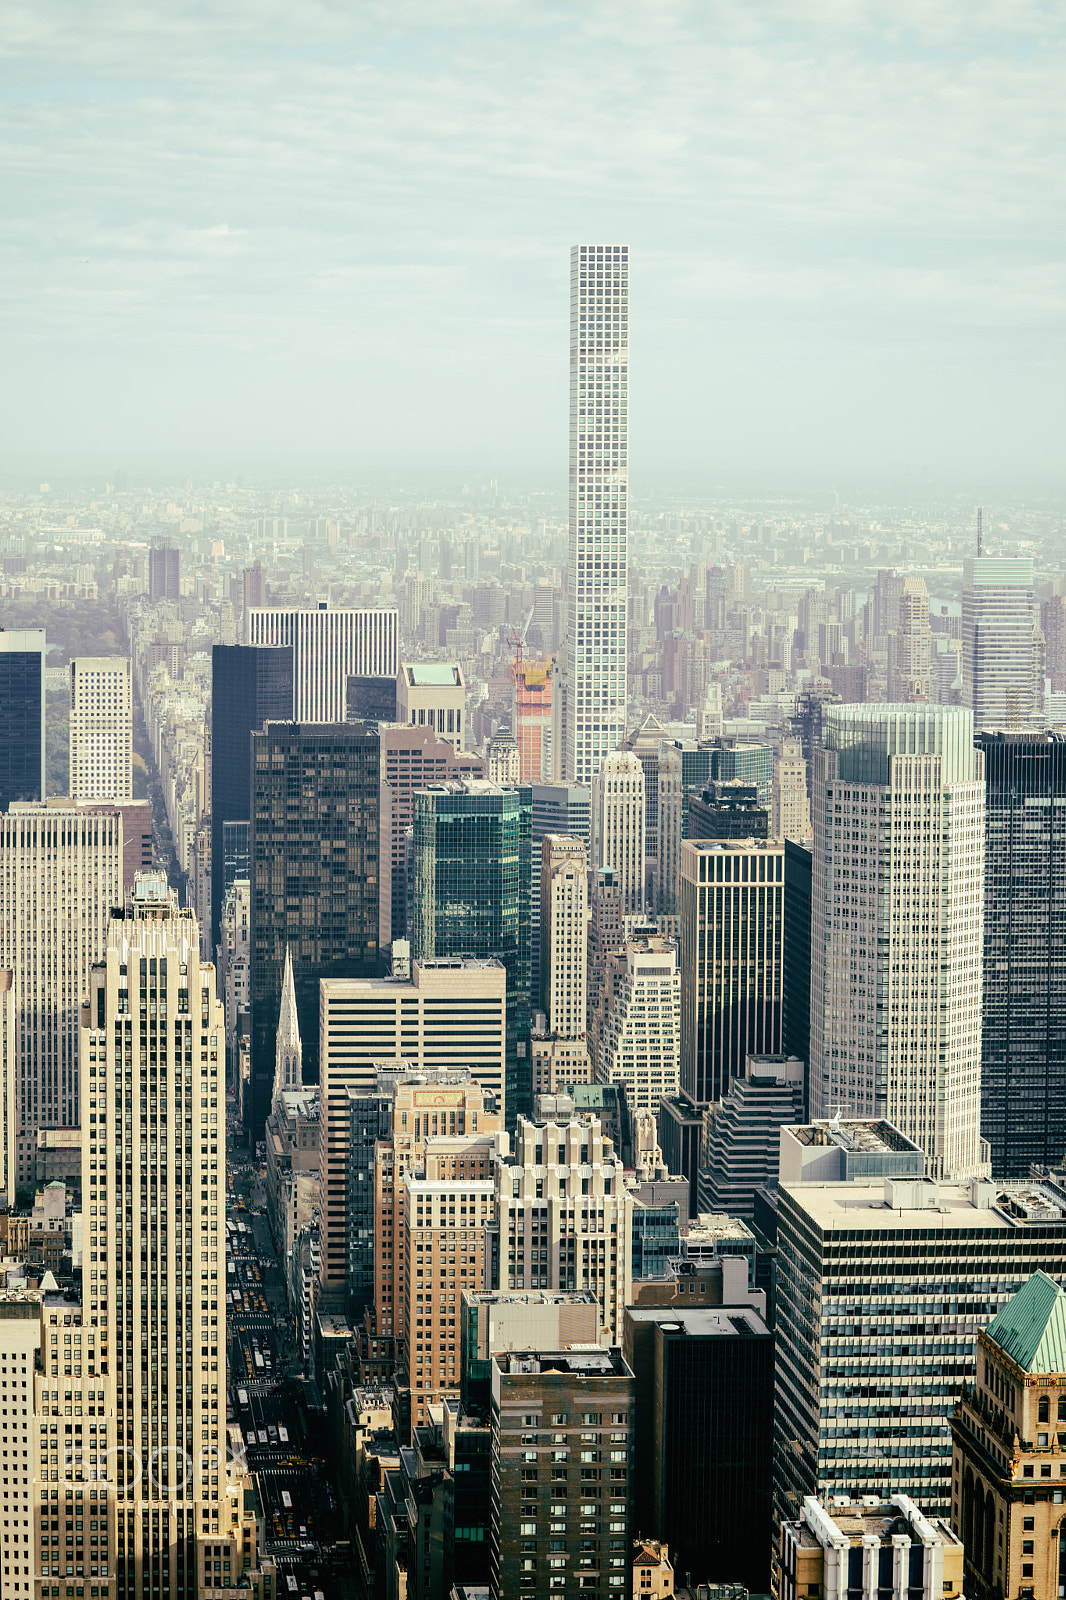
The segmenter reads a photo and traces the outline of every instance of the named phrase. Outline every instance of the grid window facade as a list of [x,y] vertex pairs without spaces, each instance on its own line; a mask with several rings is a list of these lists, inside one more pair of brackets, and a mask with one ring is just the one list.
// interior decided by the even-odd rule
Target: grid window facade
[[566,689],[562,715],[562,773],[568,781],[589,785],[607,754],[622,742],[626,729],[628,457],[628,337],[629,261],[627,246],[574,246],[571,253],[569,544]]

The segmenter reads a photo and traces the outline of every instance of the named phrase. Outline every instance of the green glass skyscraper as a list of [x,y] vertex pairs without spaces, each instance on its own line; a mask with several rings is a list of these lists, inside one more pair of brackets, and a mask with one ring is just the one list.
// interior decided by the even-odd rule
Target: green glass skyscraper
[[414,797],[414,890],[412,957],[417,961],[454,956],[496,958],[507,972],[507,1072],[505,1088],[505,1122],[512,1132],[519,1113],[532,1114],[529,1030],[532,791],[529,785],[507,790],[484,780],[470,779],[429,786]]

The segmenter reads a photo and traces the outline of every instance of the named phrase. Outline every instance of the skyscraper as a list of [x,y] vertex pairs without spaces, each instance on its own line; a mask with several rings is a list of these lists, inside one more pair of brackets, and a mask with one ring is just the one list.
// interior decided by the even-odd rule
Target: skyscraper
[[920,576],[908,576],[902,580],[899,601],[899,620],[895,633],[889,636],[888,655],[888,699],[900,703],[915,703],[931,699],[932,650],[928,595],[925,582]]
[[624,1353],[634,1373],[637,1414],[648,1437],[639,1484],[641,1525],[669,1544],[677,1572],[698,1577],[717,1573],[756,1592],[766,1592],[770,1568],[773,1413],[773,1335],[757,1312],[749,1307],[631,1307],[625,1312]]
[[571,253],[570,359],[569,542],[565,687],[560,719],[563,747],[559,769],[566,780],[589,785],[605,757],[625,736],[627,645],[628,337],[628,246],[574,246]]
[[747,1055],[778,1055],[782,1047],[784,842],[780,841],[686,842],[681,847],[680,894],[681,936],[681,1089],[691,1102],[704,1105],[728,1093],[732,1080],[744,1075]]
[[551,833],[542,840],[540,859],[540,1005],[546,1014],[549,1030],[569,1040],[583,1037],[586,1031],[588,875],[583,841]]
[[978,732],[994,728],[1017,731],[1042,727],[1042,683],[1037,684],[1035,653],[1038,633],[1032,558],[985,557],[965,558],[962,605],[963,675],[965,702],[972,708],[974,729]]
[[101,800],[110,801],[132,801],[132,661],[127,657],[79,657],[70,662],[69,793],[75,801]]
[[773,775],[771,829],[772,837],[804,841],[811,837],[810,812],[806,767],[799,739],[785,739],[775,755]]
[[991,1146],[992,1173],[997,1177],[1024,1177],[1032,1164],[1058,1165],[1066,1154],[1066,739],[1061,735],[1019,735],[984,733],[975,742],[984,755],[986,787],[981,1133]]
[[435,957],[472,955],[497,958],[506,969],[507,1077],[504,1108],[507,1130],[514,1129],[517,1114],[531,1110],[529,1047],[529,928],[531,893],[531,794],[528,786],[505,790],[482,779],[433,785],[415,796],[413,840],[415,882],[411,956],[422,963]]
[[[535,783],[531,786],[532,800],[532,860],[536,871],[540,862],[542,839],[549,833],[579,838],[585,847],[587,863],[591,864],[591,797],[589,789],[578,785]],[[535,888],[531,912],[531,998],[535,1007],[541,1006],[540,949],[540,904],[538,883]]]
[[631,752],[614,750],[606,756],[593,782],[596,835],[597,866],[613,868],[618,873],[624,915],[640,914],[644,908],[645,825],[645,778],[643,766],[637,756]]
[[985,802],[983,756],[974,750],[971,712],[959,708],[888,705],[829,706],[825,732],[827,749],[813,752],[813,889],[809,1092],[811,1116],[826,1117],[841,1109],[851,1116],[886,1117],[923,1148],[935,1173],[960,1177],[980,1173],[979,1108]]
[[662,1099],[678,1094],[679,1083],[681,988],[676,944],[656,935],[628,939],[623,949],[610,953],[592,1040],[596,1082],[617,1085],[623,1087],[631,1119],[640,1111],[657,1116]]
[[288,721],[292,717],[293,691],[292,649],[215,645],[212,649],[211,745],[211,950],[215,949],[221,936],[220,918],[225,889],[239,876],[246,876],[246,863],[237,858],[242,836],[232,833],[233,824],[251,825],[251,733],[262,729],[267,720]]
[[[350,1156],[350,1095],[370,1096],[378,1085],[383,1064],[405,1062],[417,1072],[441,1074],[461,1067],[480,1108],[501,1106],[506,1067],[506,974],[498,961],[453,958],[413,965],[411,980],[328,978],[321,982],[320,1149],[322,1236],[321,1281],[333,1296],[342,1290],[347,1263],[345,1175]],[[452,1095],[451,1108],[467,1102]],[[386,1262],[391,1280],[393,1259]]]
[[149,598],[152,603],[164,600],[178,600],[180,596],[180,551],[165,539],[151,546],[149,553]]
[[110,1420],[107,1474],[117,1493],[117,1595],[146,1600],[161,1593],[193,1600],[197,1593],[197,1538],[231,1533],[222,1509],[226,1493],[225,1102],[223,1006],[216,996],[214,968],[199,961],[198,932],[192,911],[181,909],[163,877],[140,873],[126,907],[110,920],[104,960],[92,971],[81,1031],[83,1089],[95,1120],[82,1120],[82,1161],[86,1263],[82,1308],[99,1332],[100,1358],[101,1414]]
[[380,727],[382,776],[381,813],[381,854],[384,896],[389,900],[391,910],[388,932],[389,940],[409,938],[408,907],[412,887],[408,882],[408,848],[414,808],[414,794],[429,785],[453,778],[482,776],[483,764],[480,758],[470,753],[457,751],[453,743],[429,726]]
[[319,1032],[319,979],[329,976],[375,976],[379,966],[379,739],[364,725],[267,722],[264,731],[252,733],[251,895],[252,899],[252,1084],[245,1120],[253,1138],[260,1138],[270,1104],[283,973],[287,949],[291,954],[307,1079],[317,1079]]
[[1060,1192],[1029,1182],[1008,1187],[981,1182],[953,1185],[881,1178],[873,1181],[781,1183],[778,1193],[775,1439],[774,1443],[775,1513],[779,1520],[794,1519],[805,1496],[890,1494],[902,1491],[939,1516],[951,1513],[952,1490],[950,1417],[952,1401],[976,1375],[975,1327],[998,1310],[1037,1268],[1060,1280],[1066,1272],[1066,1217]]
[[345,721],[347,680],[349,676],[395,676],[397,672],[398,612],[393,608],[330,608],[323,603],[317,608],[250,608],[246,615],[246,644],[253,646],[288,647],[293,653],[293,702],[290,714],[296,722],[323,723]]
[[512,725],[519,751],[519,776],[522,783],[539,784],[550,777],[552,769],[551,732],[552,663],[550,659],[517,661],[512,669]]
[[78,1047],[80,1008],[89,990],[91,968],[104,956],[112,907],[122,902],[123,825],[120,811],[76,809],[65,804],[19,804],[0,817],[0,967],[12,971],[16,1053],[9,1063],[16,1106],[14,1144],[16,1186],[32,1185],[35,1176],[36,1130],[41,1127],[77,1127],[80,1122]]
[[0,630],[0,703],[4,710],[4,735],[0,742],[0,811],[6,810],[12,801],[42,801],[45,797],[45,667],[46,639],[44,630]]

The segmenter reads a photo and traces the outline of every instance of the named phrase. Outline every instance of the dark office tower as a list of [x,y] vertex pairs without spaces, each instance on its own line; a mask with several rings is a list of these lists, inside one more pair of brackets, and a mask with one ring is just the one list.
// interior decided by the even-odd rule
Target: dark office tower
[[512,1133],[519,1114],[531,1115],[530,1009],[531,791],[527,785],[507,790],[481,779],[435,784],[415,796],[413,833],[414,881],[412,956],[416,961],[463,956],[498,959],[506,969],[506,1046],[505,1123]]
[[350,1119],[350,1137],[346,1175],[345,1227],[346,1233],[346,1275],[348,1295],[348,1313],[353,1322],[359,1322],[375,1300],[375,1160],[377,1141],[389,1139],[392,1133],[392,1100],[386,1093],[370,1093],[349,1085],[347,1102]]
[[975,743],[985,752],[986,804],[983,1012],[980,1134],[990,1142],[994,1177],[1025,1177],[1032,1163],[1057,1166],[1066,1151],[1066,739],[1061,735],[1042,736],[977,734]]
[[681,848],[680,892],[682,997],[681,1032],[681,1092],[695,1105],[705,1105],[728,1093],[732,1080],[744,1075],[748,1055],[780,1055],[782,1010],[783,841],[687,841]]
[[0,741],[0,811],[6,810],[12,801],[43,801],[45,797],[45,702],[44,675],[46,643],[44,630],[0,630],[0,701],[4,716],[3,737]]
[[291,954],[307,1082],[317,1080],[319,1028],[318,1003],[319,980],[324,977],[373,977],[379,974],[379,738],[364,725],[268,722],[264,730],[252,734],[251,902],[252,906],[252,1085],[244,1121],[252,1139],[261,1138],[270,1100],[275,1065],[276,1035],[286,948]]
[[760,1316],[751,1308],[679,1309],[675,1306],[625,1311],[624,1357],[633,1372],[636,1397],[635,1455],[644,1468],[635,1478],[634,1525],[668,1544],[679,1584],[739,1583],[755,1594],[769,1590],[771,1541],[773,1405],[774,1376],[773,1337]]
[[[292,715],[293,673],[291,649],[214,645],[212,651],[212,738],[211,755],[212,819],[211,950],[215,949],[220,937],[221,908],[226,888],[240,872],[238,863],[232,859],[232,850],[240,847],[240,835],[227,831],[228,824],[251,822],[251,733],[260,730],[267,720],[288,720]],[[227,874],[226,843],[231,848],[231,871]]]
[[810,1055],[810,994],[813,855],[810,847],[800,842],[786,839],[784,849],[783,939],[782,1048],[785,1055],[797,1057],[804,1062],[805,1108],[807,1073]]
[[149,598],[151,602],[166,600],[176,600],[180,598],[180,561],[179,550],[166,539],[157,544],[153,544],[149,552]]
[[397,722],[397,681],[395,676],[385,675],[369,676],[350,676],[347,681],[345,712],[345,721]]
[[687,837],[691,840],[734,840],[741,839],[764,840],[769,837],[769,810],[759,803],[756,785],[727,781],[709,783],[701,795],[690,796],[688,803],[689,814]]

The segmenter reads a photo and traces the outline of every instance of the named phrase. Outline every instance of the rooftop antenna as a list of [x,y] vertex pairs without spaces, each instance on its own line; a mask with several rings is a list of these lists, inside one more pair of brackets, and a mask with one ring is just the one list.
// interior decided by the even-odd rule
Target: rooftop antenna
[[983,508],[979,507],[977,511],[977,555],[980,559],[983,552],[982,548],[983,542]]

